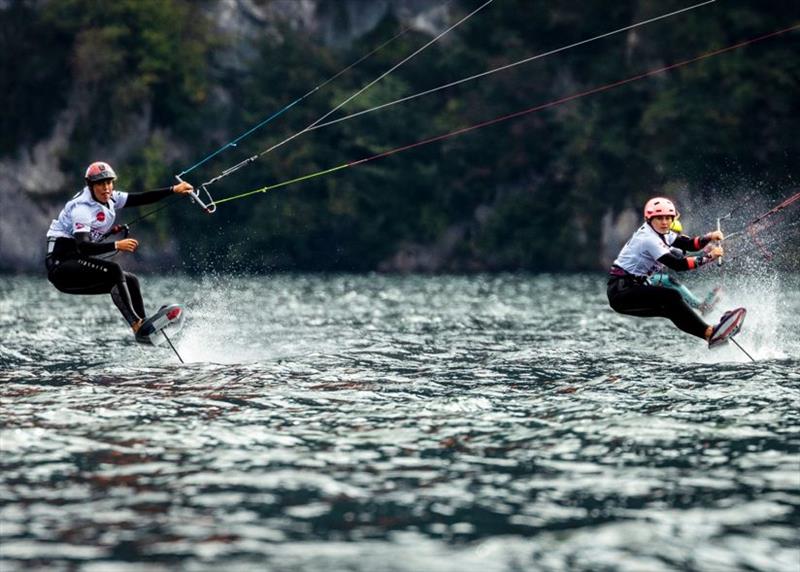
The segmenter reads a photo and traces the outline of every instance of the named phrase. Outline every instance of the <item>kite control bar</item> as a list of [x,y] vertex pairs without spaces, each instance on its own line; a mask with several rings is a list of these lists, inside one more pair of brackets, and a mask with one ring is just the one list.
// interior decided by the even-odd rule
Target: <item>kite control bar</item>
[[[215,212],[217,208],[217,206],[213,198],[210,194],[206,187],[207,183],[202,183],[199,188],[189,193],[191,200],[199,205],[206,213],[211,214]],[[176,179],[180,182],[185,182],[180,175],[176,175]],[[205,193],[206,199],[201,198],[201,192]]]

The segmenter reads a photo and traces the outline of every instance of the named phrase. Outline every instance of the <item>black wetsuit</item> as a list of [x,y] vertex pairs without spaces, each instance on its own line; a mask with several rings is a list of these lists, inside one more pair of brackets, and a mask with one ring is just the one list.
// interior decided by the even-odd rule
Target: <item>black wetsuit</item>
[[641,317],[662,317],[670,319],[678,328],[685,332],[698,337],[704,338],[708,326],[688,304],[677,290],[670,288],[649,285],[637,277],[629,274],[616,276],[612,274],[608,279],[607,294],[610,306],[619,313]]
[[[682,331],[704,339],[708,326],[675,289],[651,285],[647,283],[647,276],[639,276],[632,274],[615,264],[611,270],[607,285],[607,296],[611,307],[616,311],[623,314],[641,317],[661,317],[669,319]],[[673,270],[682,271],[696,268],[710,261],[710,257],[702,256],[686,258],[678,257],[667,252],[656,260]],[[679,236],[672,245],[683,250],[699,250],[709,243],[709,238]]]
[[[113,242],[91,242],[88,232],[75,233],[75,238],[58,237],[48,239],[48,253],[45,260],[49,280],[59,291],[70,294],[92,295],[110,293],[114,303],[130,326],[145,316],[145,309],[138,279],[134,274],[123,271],[119,263],[96,257],[116,250]],[[137,194],[129,194],[125,206],[140,206],[153,203],[171,195],[170,189]]]

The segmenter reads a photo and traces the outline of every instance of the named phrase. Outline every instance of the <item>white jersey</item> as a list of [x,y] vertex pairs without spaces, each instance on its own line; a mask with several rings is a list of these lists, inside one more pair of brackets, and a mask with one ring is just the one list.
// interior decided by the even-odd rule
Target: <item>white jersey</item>
[[671,231],[662,236],[658,233],[648,224],[644,223],[625,245],[613,263],[629,273],[638,276],[650,276],[654,273],[662,270],[665,266],[657,260],[664,255],[671,253],[671,246],[679,235]]
[[91,242],[100,242],[114,224],[117,209],[124,207],[127,201],[128,193],[114,190],[107,204],[101,203],[94,199],[88,187],[84,187],[82,191],[66,204],[57,218],[52,221],[47,234],[47,238],[73,238],[75,233],[89,232]]

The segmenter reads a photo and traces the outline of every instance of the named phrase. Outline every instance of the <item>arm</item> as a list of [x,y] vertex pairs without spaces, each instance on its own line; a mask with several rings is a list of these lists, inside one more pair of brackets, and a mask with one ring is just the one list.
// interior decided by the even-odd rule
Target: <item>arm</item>
[[109,242],[95,243],[91,242],[89,232],[77,232],[73,235],[76,242],[78,252],[82,255],[90,256],[107,253],[111,252],[115,250],[115,242]]
[[713,241],[718,241],[723,240],[723,234],[719,231],[712,231],[701,237],[697,236],[691,238],[685,235],[681,235],[676,238],[672,245],[674,247],[684,251],[689,251],[696,252],[702,250],[707,245]]
[[673,246],[681,250],[694,252],[702,250],[705,246],[711,242],[711,239],[709,234],[702,237],[698,236],[690,238],[689,236],[683,235],[678,236],[673,243]]
[[82,255],[90,256],[108,253],[116,250],[121,251],[134,252],[138,247],[138,240],[127,238],[122,240],[110,242],[101,242],[97,243],[91,242],[89,232],[78,232],[73,235],[76,242],[77,251]]
[[176,185],[166,188],[159,189],[151,192],[134,194],[128,194],[127,199],[124,206],[129,207],[136,207],[154,203],[163,199],[174,193],[183,194],[187,194],[193,191],[193,187],[189,184],[185,182],[181,182]]
[[658,262],[663,264],[672,270],[679,271],[693,270],[718,258],[723,255],[723,249],[719,247],[715,247],[707,254],[697,256],[677,257],[673,253],[668,253],[658,258]]
[[125,207],[135,207],[155,203],[171,195],[172,193],[172,187],[164,189],[161,189],[145,193],[129,194],[125,203]]

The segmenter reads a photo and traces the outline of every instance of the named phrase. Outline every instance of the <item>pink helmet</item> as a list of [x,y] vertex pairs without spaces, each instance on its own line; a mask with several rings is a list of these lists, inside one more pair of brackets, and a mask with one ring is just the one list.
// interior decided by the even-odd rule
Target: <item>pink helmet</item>
[[671,200],[661,197],[655,197],[648,200],[644,208],[644,216],[646,221],[655,216],[677,216],[677,210]]
[[109,164],[101,161],[90,164],[86,171],[85,178],[87,183],[91,183],[110,179],[114,180],[117,178],[115,173]]

